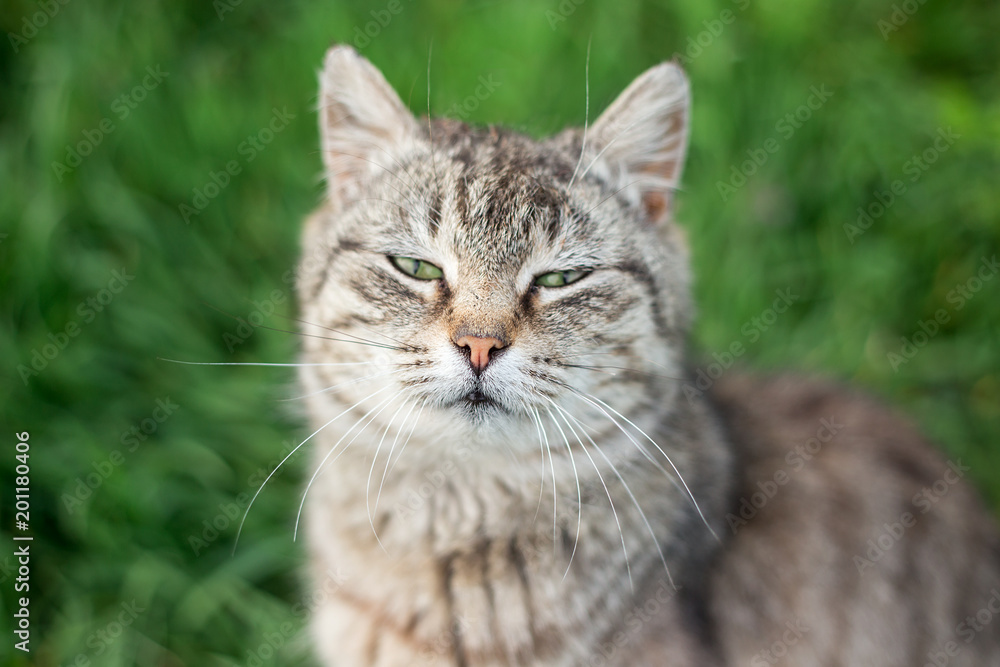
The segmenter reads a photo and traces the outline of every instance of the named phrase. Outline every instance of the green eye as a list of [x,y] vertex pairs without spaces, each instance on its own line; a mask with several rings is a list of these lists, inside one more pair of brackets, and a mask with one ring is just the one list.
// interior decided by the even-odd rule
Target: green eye
[[396,267],[407,275],[423,280],[433,280],[443,278],[443,271],[438,267],[428,262],[410,257],[389,257]]
[[534,284],[539,286],[548,287],[559,287],[567,285],[577,281],[584,277],[589,272],[581,270],[567,270],[547,273],[537,277]]

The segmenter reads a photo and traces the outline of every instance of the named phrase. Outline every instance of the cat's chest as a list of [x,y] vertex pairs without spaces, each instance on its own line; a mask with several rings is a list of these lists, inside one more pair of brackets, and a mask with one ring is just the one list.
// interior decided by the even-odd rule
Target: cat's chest
[[[321,626],[342,629],[341,646],[353,646],[366,657],[356,664],[367,664],[373,652],[396,656],[383,664],[456,664],[458,654],[466,665],[517,664],[561,664],[562,656],[578,654],[587,640],[575,637],[600,631],[606,614],[593,614],[592,599],[617,587],[617,576],[596,575],[594,567],[625,567],[614,557],[598,554],[607,550],[604,536],[584,536],[578,542],[571,526],[557,518],[553,529],[551,502],[536,522],[528,512],[515,517],[512,506],[522,504],[485,485],[462,484],[456,479],[430,489],[384,488],[385,510],[376,511],[370,523],[342,487],[348,480],[315,489],[308,508],[307,521],[315,569],[329,570],[334,562],[340,585],[322,611],[329,621]],[[405,662],[395,660],[403,654],[413,656]],[[537,489],[532,500],[533,513],[538,501]]]

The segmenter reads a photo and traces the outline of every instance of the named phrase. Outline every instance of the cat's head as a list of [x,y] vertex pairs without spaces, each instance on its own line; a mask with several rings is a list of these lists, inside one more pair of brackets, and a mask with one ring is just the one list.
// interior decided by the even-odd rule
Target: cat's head
[[575,128],[541,141],[497,127],[474,128],[450,119],[415,119],[374,66],[347,47],[330,49],[321,76],[319,113],[327,191],[326,202],[307,222],[298,287],[304,325],[306,363],[303,375],[314,414],[334,416],[357,402],[360,412],[381,409],[381,422],[408,404],[438,418],[429,423],[493,434],[515,424],[534,428],[538,416],[595,413],[604,403],[626,416],[654,406],[660,411],[677,397],[683,343],[691,314],[685,250],[671,219],[672,199],[682,168],[688,133],[689,96],[687,80],[679,67],[666,62],[645,72],[585,131]]

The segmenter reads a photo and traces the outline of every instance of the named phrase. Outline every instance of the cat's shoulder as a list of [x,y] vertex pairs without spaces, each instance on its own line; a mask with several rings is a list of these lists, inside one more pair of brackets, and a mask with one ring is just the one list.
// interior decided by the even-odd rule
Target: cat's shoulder
[[828,475],[834,472],[850,477],[887,476],[913,484],[931,484],[944,473],[948,463],[938,449],[929,443],[909,418],[871,393],[831,379],[790,373],[760,374],[734,372],[720,378],[712,387],[711,398],[746,469],[751,473],[784,470],[790,475],[814,467]]

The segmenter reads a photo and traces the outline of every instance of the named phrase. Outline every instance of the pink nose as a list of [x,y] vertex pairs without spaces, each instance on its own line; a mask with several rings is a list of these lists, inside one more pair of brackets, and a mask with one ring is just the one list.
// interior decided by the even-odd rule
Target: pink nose
[[505,347],[503,342],[496,338],[490,337],[484,337],[469,335],[463,335],[454,342],[460,348],[469,348],[470,352],[470,362],[473,368],[477,373],[482,371],[485,368],[489,361],[490,350],[495,349],[499,350]]

